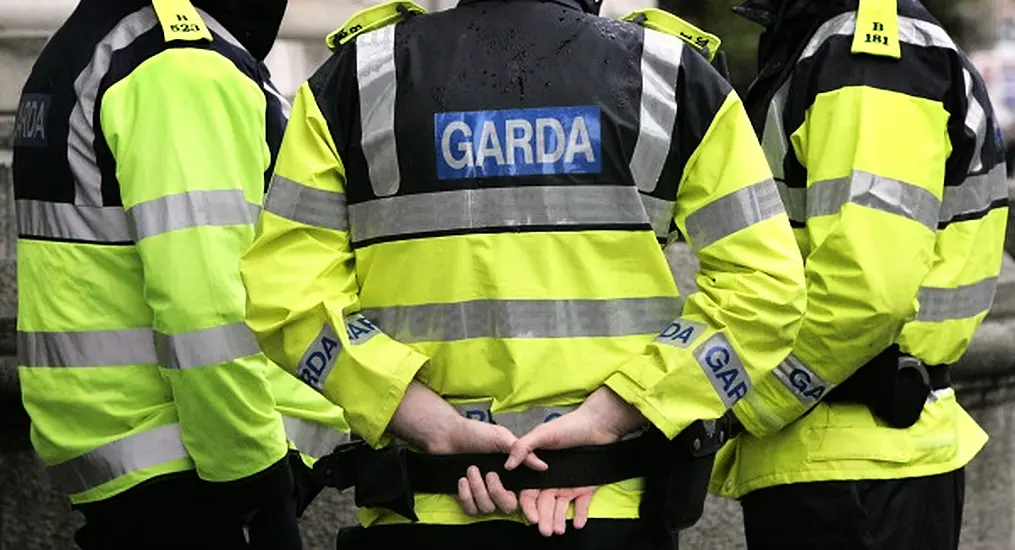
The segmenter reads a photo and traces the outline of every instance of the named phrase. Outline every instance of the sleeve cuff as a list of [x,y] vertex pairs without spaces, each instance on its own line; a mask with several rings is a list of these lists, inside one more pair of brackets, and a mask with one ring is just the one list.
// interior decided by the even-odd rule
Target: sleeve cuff
[[609,377],[604,384],[637,409],[648,421],[665,434],[666,438],[673,439],[683,427],[671,421],[656,408],[647,398],[647,391],[622,370]]

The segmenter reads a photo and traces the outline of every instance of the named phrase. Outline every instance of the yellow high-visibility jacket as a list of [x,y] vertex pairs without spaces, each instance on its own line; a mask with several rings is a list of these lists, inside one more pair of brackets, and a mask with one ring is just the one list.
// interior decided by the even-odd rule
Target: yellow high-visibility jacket
[[[330,39],[336,53],[299,89],[254,243],[240,266],[249,299],[247,319],[268,357],[342,407],[352,430],[376,448],[391,442],[387,427],[410,381],[419,379],[473,419],[497,422],[520,434],[580,404],[589,393],[606,384],[633,405],[670,438],[695,421],[719,418],[789,353],[804,307],[803,266],[767,164],[738,97],[700,53],[664,32],[582,14],[577,3],[489,1],[401,21],[390,4],[358,16]],[[700,291],[681,301],[660,244],[679,228],[701,258]],[[592,500],[592,518],[637,518],[641,479],[604,486]],[[416,512],[423,523],[471,523],[452,496],[416,494]],[[534,42],[526,57],[511,60],[503,47],[522,27]],[[360,510],[366,525],[406,521],[388,510]],[[561,51],[558,37],[574,35],[574,44]]]
[[15,127],[14,172],[18,230],[18,351],[23,402],[31,418],[31,440],[55,480],[75,504],[106,499],[156,476],[195,469],[202,479],[227,485],[266,470],[287,455],[287,438],[309,455],[318,456],[341,438],[344,425],[339,408],[278,372],[261,352],[244,320],[245,296],[239,273],[239,259],[251,242],[265,184],[284,125],[283,105],[255,60],[220,23],[186,3],[157,3],[142,7],[85,1],[48,43],[25,86]]
[[[804,35],[793,59],[772,58],[768,63],[793,67],[780,77],[770,70],[748,94],[749,107],[777,180],[805,260],[808,288],[808,308],[793,354],[762,382],[737,414],[748,431],[721,452],[713,476],[713,491],[734,498],[764,487],[809,481],[902,478],[947,473],[967,464],[986,443],[986,434],[956,401],[954,389],[939,389],[930,396],[918,423],[907,429],[893,429],[861,404],[827,404],[819,400],[892,343],[929,365],[951,365],[961,357],[991,305],[1001,264],[1007,211],[1004,153],[997,123],[980,76],[935,20],[912,2],[897,11],[894,0],[863,0],[825,9],[812,36]],[[798,25],[815,25],[812,17]]]

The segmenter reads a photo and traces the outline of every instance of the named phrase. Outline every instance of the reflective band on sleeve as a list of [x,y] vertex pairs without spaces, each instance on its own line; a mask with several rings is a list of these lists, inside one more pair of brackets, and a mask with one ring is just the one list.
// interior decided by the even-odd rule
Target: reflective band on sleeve
[[963,69],[966,96],[968,104],[966,116],[964,123],[967,129],[975,135],[974,153],[970,163],[969,172],[976,172],[982,170],[982,162],[981,155],[987,132],[987,120],[985,111],[983,106],[973,92],[975,85],[972,75],[968,69]]
[[688,239],[695,250],[700,250],[730,235],[785,212],[777,190],[772,180],[765,180],[722,197],[712,202],[689,215],[686,221]]
[[67,157],[75,182],[75,202],[82,205],[99,206],[103,205],[102,192],[102,177],[98,167],[94,145],[96,136],[94,126],[96,101],[101,81],[109,71],[114,53],[127,47],[145,33],[156,27],[158,21],[151,6],[147,6],[126,16],[94,46],[93,53],[89,63],[74,81],[75,100],[69,119],[69,132],[67,136]]
[[310,420],[287,416],[283,416],[283,421],[288,440],[292,442],[301,453],[317,459],[329,454],[339,445],[350,441],[349,434],[337,429]]
[[716,333],[694,351],[694,356],[725,406],[729,408],[746,395],[751,387],[751,382],[740,359],[723,333]]
[[940,201],[929,191],[923,188],[861,171],[854,171],[850,177],[823,181],[813,183],[807,190],[807,213],[808,219],[820,216],[837,214],[846,203],[852,203],[904,217],[919,223],[936,232],[940,210]]
[[786,360],[779,364],[773,373],[776,377],[801,403],[808,405],[819,401],[831,388],[829,384],[807,367],[796,356],[790,355]]
[[481,300],[465,302],[366,309],[362,313],[375,322],[383,332],[402,343],[456,341],[477,338],[553,338],[605,337],[647,334],[656,334],[680,313],[681,301],[677,298],[658,297],[605,300]]
[[575,410],[578,406],[551,406],[535,407],[515,412],[499,412],[495,414],[491,412],[491,402],[487,401],[453,404],[457,411],[463,416],[473,420],[504,426],[517,436],[522,436],[538,426],[553,419]]
[[1008,199],[1008,190],[1005,164],[996,165],[988,174],[970,176],[959,186],[944,187],[944,197],[939,218],[940,224],[947,224],[963,216],[985,212],[995,204],[1002,203]]
[[784,162],[789,150],[789,145],[783,117],[788,97],[792,79],[787,79],[776,92],[768,108],[762,136],[760,142],[774,178],[778,182],[785,180],[785,173]]
[[156,345],[162,366],[168,369],[185,369],[215,365],[258,354],[260,351],[252,332],[245,323],[235,323],[228,325],[172,335],[156,333]]
[[131,243],[133,239],[126,214],[122,207],[87,206],[71,204],[20,199],[16,201],[17,225],[18,233],[21,238],[38,238],[54,240],[77,241],[100,243]]
[[776,186],[787,214],[791,221],[801,223],[805,223],[807,219],[807,190],[803,188],[792,188],[783,182],[777,182]]
[[128,474],[172,461],[190,457],[182,442],[178,423],[164,426],[136,433],[92,450],[84,454],[59,464],[48,466],[48,471],[55,483],[68,494],[77,494],[94,488]]
[[370,181],[375,194],[380,197],[390,196],[398,191],[400,184],[400,174],[394,125],[397,82],[394,54],[396,25],[391,25],[360,35],[356,40],[357,79],[358,83],[362,132],[361,146],[367,162]]
[[531,186],[499,188],[468,189],[385,198],[349,205],[348,210],[353,242],[358,243],[375,239],[410,236],[436,232],[477,230],[502,227],[586,226],[624,224],[643,224],[647,227],[649,221],[641,198],[633,187],[600,185],[590,186]]
[[646,195],[640,195],[640,197],[651,225],[656,236],[660,238],[668,238],[675,213],[675,202],[662,199]]
[[273,178],[265,200],[264,210],[289,220],[307,225],[340,231],[348,230],[348,221],[345,194],[327,191],[306,186],[276,174]]
[[645,29],[641,62],[642,82],[638,137],[629,165],[635,184],[640,191],[650,193],[656,188],[671,148],[672,135],[677,113],[676,88],[683,47],[682,40],[650,29]]
[[943,288],[925,287],[921,288],[918,295],[919,307],[917,321],[936,322],[969,318],[988,311],[992,305],[998,279],[991,277],[969,285],[960,286],[956,288]]
[[19,364],[26,367],[104,367],[146,365],[156,365],[158,361],[152,330],[145,328],[134,329],[80,332],[36,332],[18,331],[17,336],[17,349]]
[[[903,43],[919,47],[935,47],[953,50],[957,50],[955,44],[944,30],[936,24],[908,17],[899,16],[899,40]],[[830,39],[835,36],[853,36],[856,25],[856,11],[841,14],[824,23],[813,36],[801,56],[800,62],[812,56]]]
[[247,202],[242,190],[216,190],[212,191],[194,191],[170,195],[136,204],[127,211],[127,215],[135,232],[137,241],[181,229],[205,226],[221,226],[253,224],[257,217],[258,207]]
[[297,367],[297,377],[308,385],[319,391],[323,390],[324,382],[334,367],[342,347],[341,341],[331,324],[325,323],[317,336],[308,347],[301,358]]
[[687,348],[694,344],[708,330],[705,324],[680,318],[670,322],[669,326],[660,333],[656,340],[658,342],[671,345],[682,348]]

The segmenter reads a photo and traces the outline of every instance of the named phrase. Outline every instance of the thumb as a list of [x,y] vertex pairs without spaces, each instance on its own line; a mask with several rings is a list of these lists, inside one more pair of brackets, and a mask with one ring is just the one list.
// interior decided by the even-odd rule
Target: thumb
[[505,464],[505,470],[512,470],[516,468],[524,461],[529,467],[538,471],[542,471],[548,468],[547,464],[534,455],[535,450],[542,447],[552,435],[546,424],[537,427],[521,438],[514,442],[509,451],[509,456]]

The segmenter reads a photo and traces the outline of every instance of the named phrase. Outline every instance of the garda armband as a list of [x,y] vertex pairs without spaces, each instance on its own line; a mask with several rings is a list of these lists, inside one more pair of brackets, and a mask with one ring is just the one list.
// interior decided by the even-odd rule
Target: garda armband
[[865,54],[898,59],[902,56],[899,41],[899,26],[897,0],[860,0],[857,12],[856,23],[851,50],[852,54]]
[[426,13],[425,9],[412,1],[404,0],[396,0],[377,5],[363,10],[355,14],[347,20],[344,25],[326,37],[326,44],[330,50],[335,51],[337,47],[350,41],[357,36],[363,33],[379,29],[398,22],[413,15]]
[[657,8],[649,8],[633,12],[622,18],[623,21],[631,22],[641,26],[680,38],[703,55],[711,62],[722,43],[719,37],[702,30],[672,14]]

